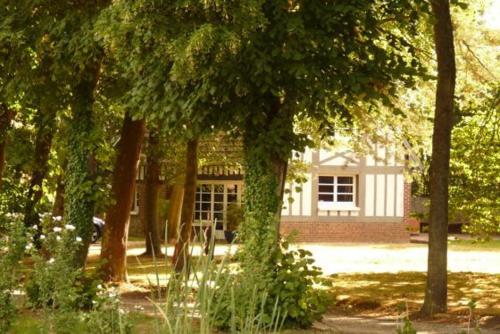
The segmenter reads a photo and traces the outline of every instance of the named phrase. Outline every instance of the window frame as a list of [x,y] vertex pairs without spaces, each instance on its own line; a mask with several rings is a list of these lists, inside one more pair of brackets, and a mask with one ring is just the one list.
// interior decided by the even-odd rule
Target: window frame
[[[228,204],[235,203],[241,207],[242,202],[243,188],[243,183],[231,181],[227,182],[211,182],[208,180],[201,182],[197,183],[197,188],[195,200],[195,207],[193,221],[193,226],[201,226],[213,221],[214,220],[213,216],[215,209],[215,203],[222,203],[223,205],[222,213],[223,217],[222,224],[223,222],[223,230],[226,230],[227,226],[226,213]],[[200,215],[200,219],[196,219],[197,212],[196,208],[196,204],[200,203],[200,206],[203,201],[199,201],[198,195],[199,197],[198,187],[210,186],[210,209],[208,215],[209,215],[208,219],[202,219],[202,212],[207,210],[201,210],[201,206],[199,211]],[[236,193],[236,202],[229,202],[228,199],[229,195],[234,193],[227,192],[230,185],[235,185],[239,187]],[[215,194],[222,194],[215,191],[215,187],[221,184],[224,188],[223,195],[223,202],[215,201]],[[217,212],[221,212],[218,209]]]
[[[357,197],[357,185],[356,183],[357,179],[356,175],[352,174],[322,174],[318,176],[317,201],[319,210],[325,211],[358,210],[356,201]],[[338,195],[352,195],[352,201],[338,201]],[[352,183],[349,184],[345,183],[339,184],[338,179],[340,177],[348,177],[352,179]],[[338,189],[339,186],[352,186],[352,192],[339,192]],[[320,177],[329,177],[333,178],[333,183],[325,183],[320,182]],[[320,186],[328,186],[333,187],[333,192],[320,191]],[[333,197],[333,201],[320,200],[320,195],[330,195]]]

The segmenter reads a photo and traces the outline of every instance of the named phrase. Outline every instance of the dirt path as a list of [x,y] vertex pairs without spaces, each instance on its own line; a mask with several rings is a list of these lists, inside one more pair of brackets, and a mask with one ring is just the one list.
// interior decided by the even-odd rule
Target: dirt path
[[[314,327],[318,333],[353,334],[392,334],[396,333],[397,325],[397,321],[393,318],[382,317],[378,318],[366,318],[362,317],[326,315],[320,323],[316,323]],[[467,327],[455,324],[439,323],[435,322],[413,321],[414,328],[416,329],[418,334],[460,334],[464,329],[467,334]],[[500,333],[500,327],[490,329],[481,328],[480,334],[496,334]],[[475,333],[471,328],[470,334]]]

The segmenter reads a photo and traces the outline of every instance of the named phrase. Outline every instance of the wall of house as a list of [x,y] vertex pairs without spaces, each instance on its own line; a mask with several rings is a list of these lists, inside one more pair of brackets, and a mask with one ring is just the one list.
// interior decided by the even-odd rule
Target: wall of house
[[[300,185],[288,184],[289,199],[285,199],[285,203],[282,213],[281,232],[287,235],[294,230],[298,232],[296,240],[306,242],[312,241],[337,242],[345,241],[350,242],[407,242],[409,238],[409,233],[405,223],[408,219],[410,194],[410,187],[405,182],[403,173],[404,169],[404,156],[398,153],[394,145],[376,144],[372,153],[362,154],[355,154],[345,145],[340,145],[334,149],[308,150],[299,156],[309,167],[306,176],[307,182]],[[354,180],[353,203],[327,203],[318,201],[319,181],[319,176],[351,176]]]
[[[347,145],[340,145],[332,149],[308,150],[300,155],[300,159],[308,166],[305,184],[286,184],[289,193],[285,195],[280,229],[283,234],[297,233],[296,241],[301,242],[409,242],[408,224],[411,220],[409,216],[410,208],[411,188],[404,178],[404,157],[394,145],[374,145],[373,153],[356,154],[349,149]],[[318,201],[320,176],[353,176],[353,204],[325,205]],[[140,180],[138,184],[139,200],[139,210],[131,216],[130,236],[143,236],[143,230],[140,220],[140,205],[143,186]],[[225,181],[204,179],[199,183],[233,183],[242,185],[242,181]],[[222,238],[224,233],[218,233],[217,237]]]

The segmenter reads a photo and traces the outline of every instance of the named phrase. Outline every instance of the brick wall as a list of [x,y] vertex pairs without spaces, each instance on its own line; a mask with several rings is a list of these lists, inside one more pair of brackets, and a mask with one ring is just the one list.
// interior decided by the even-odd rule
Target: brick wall
[[294,231],[298,232],[295,240],[298,242],[369,242],[392,243],[398,243],[409,242],[409,233],[402,222],[391,223],[383,222],[290,222],[282,222],[280,226],[280,230],[283,235],[287,235]]

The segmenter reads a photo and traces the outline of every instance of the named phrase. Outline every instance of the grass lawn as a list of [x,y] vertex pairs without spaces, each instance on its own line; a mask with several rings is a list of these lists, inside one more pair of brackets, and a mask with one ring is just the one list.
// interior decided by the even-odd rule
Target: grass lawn
[[[326,280],[332,301],[327,317],[347,316],[378,317],[396,316],[408,307],[410,313],[418,311],[423,303],[426,273],[403,271],[404,272],[360,273],[344,273],[327,276]],[[167,276],[171,271],[171,263],[163,256],[156,260],[142,256],[142,249],[138,248],[142,241],[134,240],[133,252],[128,257],[128,272],[131,283],[120,289],[123,305],[129,312],[134,333],[154,333],[159,321],[153,315],[153,308],[147,298],[151,296],[151,285],[165,286]],[[468,303],[472,300],[476,301],[475,314],[480,317],[495,317],[500,320],[500,274],[457,272],[449,272],[449,314],[443,317],[443,321],[452,324],[462,324],[467,321],[469,313]],[[449,242],[449,249],[463,255],[468,251],[477,253],[477,261],[500,250],[500,240],[485,242],[476,242],[472,240],[458,240]],[[26,309],[15,320],[14,327],[11,333],[40,333],[42,322],[41,315]],[[390,261],[398,261],[395,253],[402,252],[409,247],[425,247],[425,245],[382,245],[375,248],[388,248],[388,252],[380,253]],[[99,265],[98,253],[94,252],[89,258],[89,270]],[[283,331],[287,334],[302,334],[317,333],[315,329],[305,330]],[[338,256],[338,248],[323,253],[332,262],[331,254]],[[80,334],[84,330],[76,327],[71,329],[71,333]],[[142,306],[143,312],[136,309],[138,305]],[[221,255],[216,255],[216,259],[220,261]],[[357,248],[348,248],[349,252]]]
[[[342,274],[335,275],[328,278],[332,286],[330,292],[337,302],[332,306],[331,311],[340,313],[372,316],[385,315],[397,315],[401,308],[405,309],[407,305],[410,312],[418,311],[423,303],[426,274],[417,272],[403,272],[401,273]],[[468,302],[476,299],[476,307],[475,314],[483,316],[500,316],[500,275],[469,273],[449,273],[448,295],[450,314],[457,316],[468,315]]]
[[449,241],[449,249],[453,250],[470,251],[474,250],[495,251],[500,251],[500,239],[495,240],[484,241],[468,240],[457,240]]

